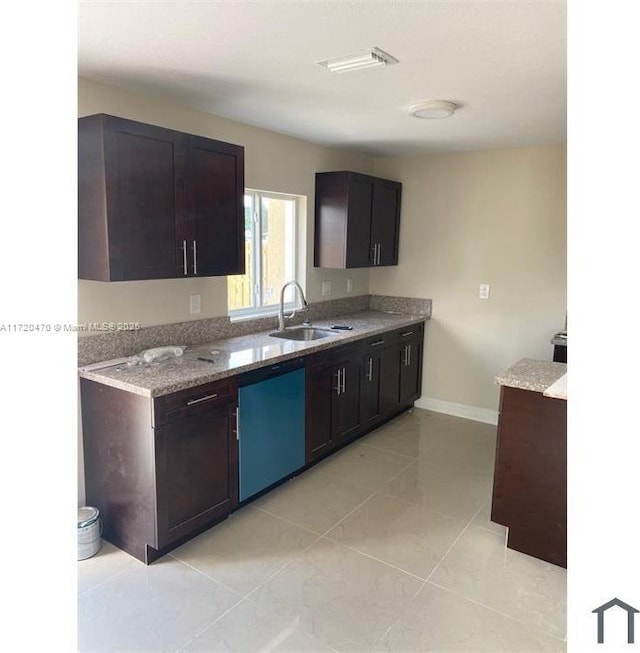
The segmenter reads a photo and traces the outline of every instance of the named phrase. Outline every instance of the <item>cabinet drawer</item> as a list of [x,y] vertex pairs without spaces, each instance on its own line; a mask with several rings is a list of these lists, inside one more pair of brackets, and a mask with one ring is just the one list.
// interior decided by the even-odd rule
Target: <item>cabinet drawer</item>
[[410,339],[421,338],[422,336],[424,325],[422,323],[414,325],[408,326],[397,330],[389,334],[389,341],[397,344]]
[[308,365],[314,365],[326,363],[331,364],[357,356],[360,346],[360,342],[356,342],[320,351],[307,357]]
[[213,407],[232,402],[237,400],[237,377],[230,377],[226,379],[205,384],[199,386],[156,398],[153,403],[153,423],[155,427],[208,410]]
[[366,339],[363,344],[363,350],[365,355],[378,349],[382,349],[395,342],[396,337],[394,332],[385,332]]

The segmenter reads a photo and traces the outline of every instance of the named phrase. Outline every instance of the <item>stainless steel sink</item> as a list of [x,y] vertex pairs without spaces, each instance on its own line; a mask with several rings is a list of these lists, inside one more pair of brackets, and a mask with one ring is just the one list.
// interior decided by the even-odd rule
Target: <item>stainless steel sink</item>
[[333,331],[314,327],[291,327],[280,331],[274,332],[268,335],[273,337],[299,341],[311,341],[337,334]]

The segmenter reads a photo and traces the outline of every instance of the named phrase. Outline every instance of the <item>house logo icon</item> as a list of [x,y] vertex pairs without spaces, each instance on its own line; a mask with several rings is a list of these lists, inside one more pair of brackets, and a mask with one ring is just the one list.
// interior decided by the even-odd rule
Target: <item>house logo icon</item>
[[617,598],[613,598],[613,599],[591,611],[597,614],[597,641],[599,644],[604,643],[604,613],[615,605],[627,611],[628,624],[627,627],[627,640],[629,644],[634,644],[634,628],[635,614],[640,611]]

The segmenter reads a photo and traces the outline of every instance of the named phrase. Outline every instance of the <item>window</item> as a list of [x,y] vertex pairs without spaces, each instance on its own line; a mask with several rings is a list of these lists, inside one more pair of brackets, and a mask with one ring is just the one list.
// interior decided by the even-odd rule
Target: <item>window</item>
[[[268,313],[273,314],[279,305],[281,288],[288,280],[295,279],[296,225],[296,213],[298,198],[293,196],[247,189],[244,196],[245,226],[245,275],[228,276],[228,300],[229,316],[238,317]],[[290,286],[285,297],[286,305],[291,305],[294,299],[293,290]]]

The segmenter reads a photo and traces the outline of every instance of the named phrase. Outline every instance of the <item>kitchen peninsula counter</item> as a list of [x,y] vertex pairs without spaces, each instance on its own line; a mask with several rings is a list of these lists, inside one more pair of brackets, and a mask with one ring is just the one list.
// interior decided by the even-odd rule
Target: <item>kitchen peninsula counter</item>
[[564,385],[564,393],[560,383],[554,388],[555,384],[567,375],[567,364],[527,358],[523,358],[496,377],[496,381],[502,386],[522,389],[545,394],[549,389],[554,394],[548,395],[560,399],[567,399],[566,390],[566,378]]
[[508,527],[508,547],[566,568],[566,466],[567,364],[526,358],[519,361],[495,378],[501,387],[491,520]]

